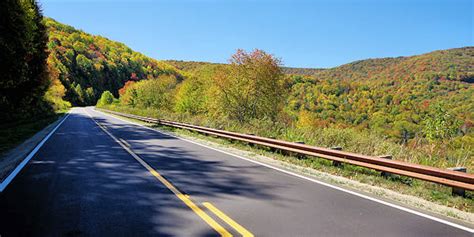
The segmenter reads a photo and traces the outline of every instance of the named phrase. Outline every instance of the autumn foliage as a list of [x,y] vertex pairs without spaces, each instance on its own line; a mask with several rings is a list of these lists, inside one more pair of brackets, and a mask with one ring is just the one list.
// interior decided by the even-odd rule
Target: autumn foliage
[[[249,52],[238,50],[230,59],[228,64],[218,64],[195,62],[168,61],[178,68],[186,70],[184,79],[172,83],[158,82],[160,78],[135,83],[129,82],[121,89],[120,108],[141,113],[150,113],[156,116],[175,119],[239,131],[258,133],[265,136],[280,136],[290,140],[299,139],[318,140],[317,145],[342,145],[355,152],[369,154],[400,151],[398,155],[412,161],[435,165],[442,167],[463,164],[473,155],[474,139],[472,128],[474,113],[474,88],[471,83],[473,72],[471,67],[474,57],[474,47],[437,51],[423,55],[408,57],[363,60],[328,69],[290,69],[281,67],[280,60],[260,49]],[[137,103],[149,97],[166,103]],[[148,86],[155,87],[160,96],[153,96]],[[410,153],[402,149],[409,149],[420,153]],[[324,133],[325,138],[319,137],[317,133]],[[300,74],[284,74],[285,71]],[[383,145],[385,141],[392,145]],[[430,157],[430,161],[425,161],[426,157]],[[144,84],[138,88],[137,83]]]
[[115,96],[119,96],[119,89],[123,87],[127,81],[131,81],[136,82],[143,79],[149,79],[156,78],[161,75],[170,75],[180,78],[182,77],[179,71],[173,67],[165,63],[155,60],[133,51],[122,43],[116,42],[100,36],[91,35],[67,25],[62,24],[52,19],[48,18],[44,20],[49,32],[49,39],[48,48],[50,52],[51,62],[52,66],[59,71],[59,79],[66,89],[65,100],[69,101],[74,105],[94,105],[103,91],[110,91]]

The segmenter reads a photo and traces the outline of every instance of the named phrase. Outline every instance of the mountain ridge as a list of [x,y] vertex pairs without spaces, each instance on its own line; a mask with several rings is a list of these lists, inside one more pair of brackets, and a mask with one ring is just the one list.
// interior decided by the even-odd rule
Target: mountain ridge
[[[471,59],[463,63],[459,68],[468,68],[468,70],[461,71],[461,73],[466,73],[459,78],[450,78],[461,82],[474,83],[474,66],[469,66],[474,64],[474,46],[466,46],[464,47],[454,48],[437,50],[421,54],[409,56],[387,57],[362,59],[343,64],[335,67],[327,68],[310,68],[288,67],[283,66],[284,73],[291,74],[313,76],[317,77],[321,75],[325,77],[331,75],[330,72],[337,70],[343,70],[348,67],[355,71],[359,70],[368,71],[368,67],[372,66],[371,71],[381,72],[379,73],[390,71],[390,66],[397,66],[393,64],[401,63],[405,65],[402,66],[410,66],[405,64],[413,63],[419,60],[422,60],[427,57],[434,56],[439,56],[439,54],[449,54],[451,53],[458,54],[466,51]],[[207,65],[225,65],[225,63],[217,63],[201,61],[169,60],[163,60],[181,70],[188,71]],[[437,68],[438,70],[430,72],[435,74],[443,71],[444,70],[448,70],[448,66],[443,69]],[[453,77],[453,75],[443,74],[442,73],[438,76],[443,77],[449,76]],[[448,55],[453,59],[458,59],[454,55]],[[329,73],[329,75],[324,74]]]

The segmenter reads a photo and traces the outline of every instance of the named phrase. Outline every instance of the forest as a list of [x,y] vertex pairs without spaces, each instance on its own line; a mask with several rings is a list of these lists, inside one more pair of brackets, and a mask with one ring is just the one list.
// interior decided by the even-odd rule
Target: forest
[[0,87],[0,122],[5,122],[12,121],[32,116],[36,116],[50,113],[52,110],[45,98],[43,96],[51,83],[48,73],[46,62],[48,55],[46,48],[46,43],[48,42],[47,29],[42,23],[42,14],[35,1],[26,1],[6,0],[0,2],[0,18],[1,22],[0,47],[0,70],[1,74]]
[[71,105],[62,99],[65,90],[61,83],[54,76],[54,69],[47,64],[49,54],[47,49],[48,37],[47,29],[43,22],[43,15],[36,2],[32,0],[5,0],[0,2],[0,105],[0,154],[14,147],[41,129],[54,121],[61,111],[59,107],[66,108]]
[[238,50],[229,60],[229,64],[220,64],[200,62],[166,61],[187,74],[183,81],[168,77],[159,77],[155,80],[129,81],[119,91],[119,98],[98,106],[134,113],[177,120],[191,123],[278,138],[291,141],[297,140],[320,146],[342,146],[352,151],[372,155],[393,154],[399,159],[443,168],[462,165],[473,168],[474,135],[472,129],[474,114],[474,90],[473,83],[474,47],[435,51],[427,54],[407,57],[362,60],[333,68],[309,70],[284,68],[277,57],[260,50],[249,52]]
[[[1,54],[0,108],[2,112],[0,119],[6,124],[53,114],[73,106],[96,105],[100,107],[166,118],[236,131],[253,133],[292,141],[299,140],[319,146],[342,146],[352,151],[367,154],[393,154],[399,159],[442,167],[463,165],[473,169],[474,141],[474,47],[468,47],[436,51],[416,56],[362,60],[331,68],[285,68],[278,57],[258,49],[252,51],[238,50],[229,57],[228,63],[189,62],[173,60],[159,61],[134,51],[125,45],[98,35],[92,35],[43,16],[35,1],[6,0],[1,3],[1,20],[11,25],[8,34],[0,34]],[[7,60],[15,57],[22,60]]]
[[75,105],[81,106],[95,104],[102,92],[108,90],[118,97],[118,90],[128,81],[136,81],[144,79],[154,79],[161,75],[169,75],[181,79],[183,78],[180,72],[173,67],[165,63],[152,59],[132,50],[128,47],[121,43],[109,40],[103,37],[91,35],[67,25],[62,24],[47,17],[44,21],[49,33],[48,49],[50,53],[48,60],[48,64],[55,69],[56,76],[66,89],[64,99]]
[[[457,49],[441,50],[419,56],[363,60],[328,69],[301,69],[280,67],[285,76],[286,88],[284,112],[296,126],[317,127],[355,128],[361,130],[369,130],[398,143],[405,144],[412,143],[423,137],[432,140],[440,140],[447,136],[472,143],[472,130],[474,114],[474,69],[474,47],[466,47]],[[169,60],[168,62],[178,68],[196,75],[207,74],[211,70],[222,65],[210,63]],[[428,123],[435,123],[434,118],[446,117],[445,131],[429,132]]]

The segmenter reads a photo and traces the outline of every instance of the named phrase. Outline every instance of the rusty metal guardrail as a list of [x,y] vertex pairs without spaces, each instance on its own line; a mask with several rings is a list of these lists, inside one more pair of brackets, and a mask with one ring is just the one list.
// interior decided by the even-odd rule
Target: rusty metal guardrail
[[364,155],[348,152],[313,146],[252,135],[238,133],[177,122],[128,114],[102,109],[100,109],[106,112],[150,123],[155,123],[167,126],[195,131],[201,133],[207,134],[229,139],[236,140],[277,149],[298,154],[317,157],[338,162],[359,166],[384,172],[394,174],[405,176],[441,184],[455,188],[474,191],[474,175],[466,173],[442,169],[433,167],[377,157]]

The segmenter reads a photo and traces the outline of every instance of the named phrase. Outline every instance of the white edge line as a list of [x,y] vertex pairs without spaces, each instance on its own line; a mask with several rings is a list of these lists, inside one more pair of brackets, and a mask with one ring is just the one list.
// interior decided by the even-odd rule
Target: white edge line
[[35,147],[27,156],[7,177],[1,184],[0,182],[0,194],[24,167],[44,144],[54,133],[62,124],[69,116],[70,114],[68,111],[67,114],[56,126],[52,131],[50,131],[48,135],[42,139],[40,143],[35,146]]
[[130,121],[125,120],[115,116],[110,115],[98,110],[93,110],[107,116],[112,117],[116,119],[155,131],[155,132],[165,134],[176,138],[185,141],[217,151],[221,152],[225,154],[239,158],[254,163],[276,170],[284,173],[304,179],[325,186],[344,192],[366,199],[394,208],[429,219],[435,221],[469,232],[474,234],[474,229],[442,219],[423,213],[404,207],[368,196],[360,193],[349,190],[330,184],[314,179],[301,175],[267,164],[247,158],[231,153],[212,147],[203,144],[170,134],[171,133],[159,131],[150,127]]

